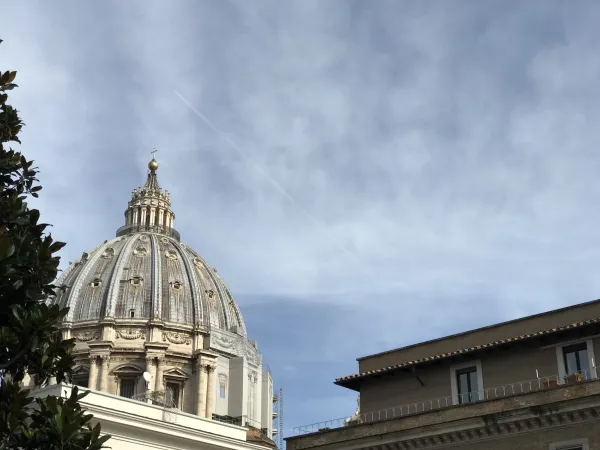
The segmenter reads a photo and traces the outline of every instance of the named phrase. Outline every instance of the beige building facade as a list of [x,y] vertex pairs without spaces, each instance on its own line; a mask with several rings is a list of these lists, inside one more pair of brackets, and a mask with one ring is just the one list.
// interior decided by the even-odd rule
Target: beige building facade
[[[212,420],[183,412],[180,409],[155,405],[96,390],[91,392],[81,400],[80,405],[88,412],[93,414],[92,426],[100,422],[103,433],[112,436],[105,445],[113,450],[261,450],[275,447],[267,441],[253,438],[247,427]],[[48,395],[69,397],[74,387],[64,384],[54,384],[35,391],[34,395],[42,398]]]
[[379,450],[431,448],[565,450],[600,450],[600,385],[596,365],[600,355],[600,301],[594,301],[467,332],[358,359],[359,372],[336,380],[337,384],[359,393],[359,408],[353,417],[297,428],[295,436],[287,439],[287,450],[312,449],[362,449]]

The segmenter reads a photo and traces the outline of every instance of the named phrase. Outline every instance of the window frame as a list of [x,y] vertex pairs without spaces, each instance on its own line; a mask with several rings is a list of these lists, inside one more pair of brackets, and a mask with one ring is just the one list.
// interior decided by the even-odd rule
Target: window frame
[[567,377],[565,361],[564,349],[572,346],[584,343],[586,344],[588,359],[588,364],[590,368],[590,375],[591,379],[597,379],[597,370],[594,366],[595,362],[595,354],[592,337],[575,341],[564,342],[556,346],[556,353],[558,369],[559,384],[564,384],[566,375]]
[[459,398],[457,372],[471,367],[475,367],[478,387],[478,392],[480,393],[478,401],[485,400],[484,384],[481,360],[475,360],[453,365],[450,368],[451,395],[452,405],[467,405],[476,402],[460,403]]
[[179,380],[171,378],[167,378],[164,385],[165,405],[167,398],[167,390],[170,384],[175,385],[178,387],[177,403],[175,407],[167,406],[170,408],[174,408],[180,410],[182,410],[183,397],[183,393],[184,383]]
[[588,438],[580,438],[576,439],[567,441],[555,442],[549,444],[549,450],[579,450],[580,447],[583,450],[589,450],[589,442]]

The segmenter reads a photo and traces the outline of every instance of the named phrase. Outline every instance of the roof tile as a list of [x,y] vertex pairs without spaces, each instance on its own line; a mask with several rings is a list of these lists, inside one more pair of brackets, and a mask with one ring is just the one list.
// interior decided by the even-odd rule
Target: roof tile
[[413,366],[423,362],[441,359],[465,353],[469,353],[479,349],[497,346],[502,344],[526,339],[532,337],[555,333],[567,329],[574,328],[590,324],[600,323],[600,317],[588,320],[577,322],[563,326],[540,331],[529,334],[524,334],[519,336],[511,337],[469,348],[459,349],[453,352],[440,354],[398,364],[379,369],[372,370],[335,379],[335,383],[342,383],[356,380],[376,374],[390,372],[401,368]]

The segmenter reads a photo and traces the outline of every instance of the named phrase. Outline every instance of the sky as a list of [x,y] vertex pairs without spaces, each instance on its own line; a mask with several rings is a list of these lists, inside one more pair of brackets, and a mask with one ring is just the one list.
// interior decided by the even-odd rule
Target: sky
[[357,357],[600,297],[600,280],[594,268],[600,259],[600,126],[600,52],[600,4],[594,1],[430,0],[177,1],[0,1],[3,18],[0,51],[0,70],[16,70],[18,87],[9,97],[25,122],[20,149],[40,167],[41,197],[36,203],[56,239],[66,241],[61,267],[116,233],[132,190],[143,184],[151,149],[156,147],[161,185],[171,192],[176,227],[184,241],[218,269],[241,307],[248,329],[285,394],[285,436],[297,426],[353,414],[356,393],[333,385],[334,378],[357,372]]

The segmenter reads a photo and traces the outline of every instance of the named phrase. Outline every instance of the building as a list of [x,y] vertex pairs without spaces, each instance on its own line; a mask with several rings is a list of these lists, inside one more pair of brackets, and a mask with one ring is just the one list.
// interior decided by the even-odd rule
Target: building
[[[162,405],[151,404],[96,390],[91,392],[79,402],[83,408],[93,415],[92,424],[101,423],[102,433],[111,435],[111,439],[105,444],[113,450],[265,450],[265,448],[274,448],[274,444],[265,438],[256,439],[251,428],[204,418]],[[35,391],[35,396],[42,397],[47,395],[60,396],[67,396],[71,394],[72,386],[61,384],[54,384]]]
[[218,273],[195,251],[182,243],[174,225],[175,215],[171,208],[170,194],[159,186],[157,175],[158,164],[154,157],[148,165],[149,171],[144,186],[134,191],[125,211],[125,224],[116,231],[116,238],[104,241],[68,267],[57,282],[57,296],[49,301],[71,308],[63,325],[64,338],[76,338],[75,357],[75,384],[105,393],[143,402],[148,402],[202,418],[253,428],[270,443],[273,436],[273,380],[255,341],[249,339],[241,312],[232,295]]
[[295,429],[296,436],[286,439],[288,450],[312,449],[377,450],[439,449],[550,450],[600,450],[600,383],[595,363],[600,359],[600,300],[598,300],[365,357],[358,359],[359,373],[337,379],[336,384],[359,393],[359,410],[351,417]]

